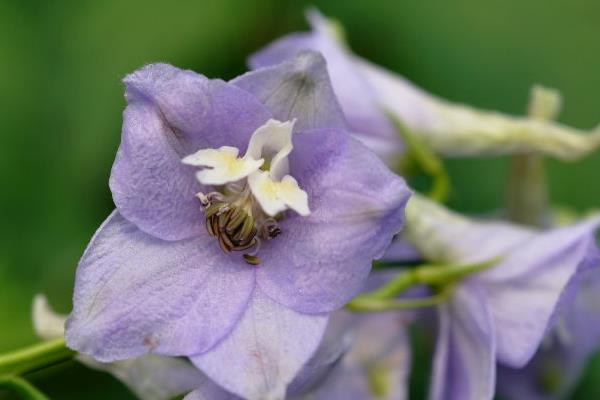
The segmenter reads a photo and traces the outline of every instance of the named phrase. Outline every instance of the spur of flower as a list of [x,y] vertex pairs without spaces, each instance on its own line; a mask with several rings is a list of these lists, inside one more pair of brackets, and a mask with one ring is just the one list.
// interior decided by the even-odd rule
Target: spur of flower
[[253,71],[227,82],[162,64],[148,65],[125,78],[127,107],[124,113],[122,140],[111,172],[110,185],[116,209],[95,234],[78,265],[72,311],[66,326],[66,342],[71,348],[105,362],[135,357],[150,352],[163,355],[186,356],[217,383],[233,393],[249,399],[281,398],[287,385],[318,346],[330,312],[341,307],[361,289],[374,258],[380,257],[401,227],[409,192],[403,180],[389,171],[380,160],[347,133],[345,119],[334,95],[322,55],[307,51],[281,64]]

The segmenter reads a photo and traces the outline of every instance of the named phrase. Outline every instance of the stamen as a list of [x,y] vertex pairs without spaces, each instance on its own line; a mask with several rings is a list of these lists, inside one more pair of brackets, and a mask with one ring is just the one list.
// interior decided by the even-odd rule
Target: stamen
[[252,265],[256,265],[260,264],[260,259],[257,255],[259,251],[261,246],[261,242],[260,238],[257,237],[254,239],[255,243],[255,247],[252,252],[244,254],[243,257],[246,262]]
[[[236,232],[237,228],[241,226],[245,220],[246,218],[245,213],[242,212],[237,212],[237,214],[231,216],[229,222],[226,226],[225,228],[227,233],[231,235],[232,234]],[[238,211],[238,209],[234,210]]]
[[234,251],[242,251],[256,246],[252,253],[243,255],[244,260],[251,265],[258,265],[261,261],[256,255],[260,246],[260,242],[257,236],[258,231],[255,220],[240,204],[238,197],[237,202],[229,203],[221,193],[213,192],[206,195],[200,192],[197,196],[203,207],[205,215],[205,222],[208,235],[217,237],[220,248],[227,253]]
[[246,262],[251,265],[259,265],[260,263],[260,258],[248,254],[244,254],[243,257]]
[[274,218],[270,217],[265,220],[262,224],[260,234],[262,238],[268,239],[272,239],[276,237],[282,233],[282,231],[277,222]]

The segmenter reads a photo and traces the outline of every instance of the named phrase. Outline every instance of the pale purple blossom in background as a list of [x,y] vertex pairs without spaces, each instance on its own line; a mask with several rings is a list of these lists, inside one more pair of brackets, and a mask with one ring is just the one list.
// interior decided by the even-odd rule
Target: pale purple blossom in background
[[560,310],[553,327],[547,332],[540,348],[532,360],[523,369],[514,369],[501,366],[498,371],[497,391],[509,400],[557,400],[566,398],[573,389],[591,356],[600,348],[600,318],[597,317],[600,312],[600,273],[598,269],[593,268],[581,273],[575,283],[577,292],[573,301],[566,304],[564,308]]
[[445,156],[464,156],[537,152],[564,159],[576,159],[589,154],[600,146],[600,128],[587,132],[550,121],[545,121],[535,118],[509,116],[497,112],[481,110],[465,105],[450,102],[430,94],[404,78],[353,54],[336,31],[336,27],[315,10],[310,10],[307,15],[312,31],[289,34],[275,41],[249,58],[250,68],[258,68],[276,64],[302,51],[313,50],[321,52],[327,60],[333,86],[354,135],[385,159],[393,163],[395,157],[404,150],[399,134],[385,113],[389,111],[434,151]]
[[[439,306],[439,329],[434,360],[430,400],[484,400],[494,398],[496,378],[496,363],[513,368],[523,368],[537,351],[547,332],[557,321],[557,311],[568,304],[573,299],[579,274],[590,269],[596,270],[600,265],[600,254],[595,242],[595,232],[600,224],[600,216],[594,216],[574,225],[543,231],[538,231],[503,222],[474,221],[446,209],[442,206],[419,196],[413,196],[407,207],[407,222],[403,234],[418,249],[425,260],[445,264],[467,264],[498,260],[488,269],[463,279],[448,300]],[[389,251],[396,254],[393,244]]]

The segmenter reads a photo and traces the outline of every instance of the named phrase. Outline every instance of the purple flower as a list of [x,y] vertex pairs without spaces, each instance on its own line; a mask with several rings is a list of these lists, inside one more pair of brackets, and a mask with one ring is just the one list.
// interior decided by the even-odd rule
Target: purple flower
[[[465,105],[452,103],[436,97],[417,87],[407,80],[352,54],[334,32],[334,27],[314,9],[308,13],[308,19],[313,31],[306,33],[294,33],[279,39],[250,57],[249,63],[252,68],[258,68],[278,63],[302,51],[310,49],[320,51],[327,60],[333,86],[348,120],[351,130],[359,139],[385,159],[402,152],[403,148],[399,135],[388,119],[384,110],[391,112],[414,133],[420,136],[430,148],[443,155],[452,156],[514,153],[535,151],[565,159],[575,159],[588,154],[600,146],[600,132],[598,128],[590,134],[570,127],[536,118],[520,118],[477,109]],[[556,104],[560,104],[560,98],[556,95]]]
[[600,265],[600,254],[596,246],[594,232],[600,224],[600,216],[596,216],[574,225],[542,232],[531,230],[500,222],[474,222],[423,198],[414,196],[407,207],[407,222],[404,232],[425,258],[438,263],[467,264],[488,261],[500,257],[499,261],[484,271],[466,278],[459,283],[450,299],[439,307],[439,331],[434,362],[430,399],[484,400],[493,398],[497,362],[513,368],[521,368],[533,357],[549,328],[555,324],[556,310],[573,297],[574,283],[579,272]]
[[250,72],[227,83],[163,64],[148,65],[125,78],[127,106],[125,111],[121,144],[112,170],[110,186],[117,209],[98,230],[78,265],[72,312],[67,322],[66,339],[70,347],[104,362],[135,357],[150,352],[164,355],[191,356],[193,362],[220,386],[249,399],[278,398],[318,346],[330,312],[342,306],[359,291],[374,259],[382,255],[395,233],[400,229],[409,192],[405,184],[345,131],[345,122],[329,82],[324,60],[318,53],[307,52],[279,65]]
[[573,302],[560,311],[558,318],[551,330],[547,332],[543,343],[533,359],[522,369],[514,369],[501,366],[498,371],[498,392],[502,394],[504,398],[512,400],[524,399],[537,400],[552,400],[565,398],[572,389],[583,371],[586,362],[593,353],[600,348],[600,320],[596,317],[600,309],[600,272],[596,269],[590,269],[580,274],[576,283],[578,291]]

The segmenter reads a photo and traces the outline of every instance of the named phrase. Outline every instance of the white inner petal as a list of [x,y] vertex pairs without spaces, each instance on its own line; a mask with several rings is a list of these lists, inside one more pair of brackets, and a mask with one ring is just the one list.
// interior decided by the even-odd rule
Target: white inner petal
[[197,172],[196,176],[200,183],[208,185],[222,185],[230,182],[234,182],[244,178],[260,168],[265,161],[260,158],[254,158],[247,155],[242,158],[238,157],[239,151],[236,147],[223,146],[218,149],[202,149],[195,153],[184,158],[182,162],[186,164],[196,166],[209,167]]
[[292,176],[287,175],[280,181],[273,180],[268,172],[264,171],[257,171],[248,176],[248,183],[253,195],[259,203],[265,213],[271,216],[274,216],[288,208],[292,209],[301,215],[306,216],[310,214],[310,210],[308,206],[308,197],[306,192],[299,188],[297,181]]
[[272,119],[270,119],[253,133],[249,143],[246,155],[255,159],[262,158],[271,160],[269,168],[270,174],[273,179],[278,180],[282,179],[289,171],[289,167],[287,158],[293,148],[292,139],[292,133],[295,120],[283,122]]

